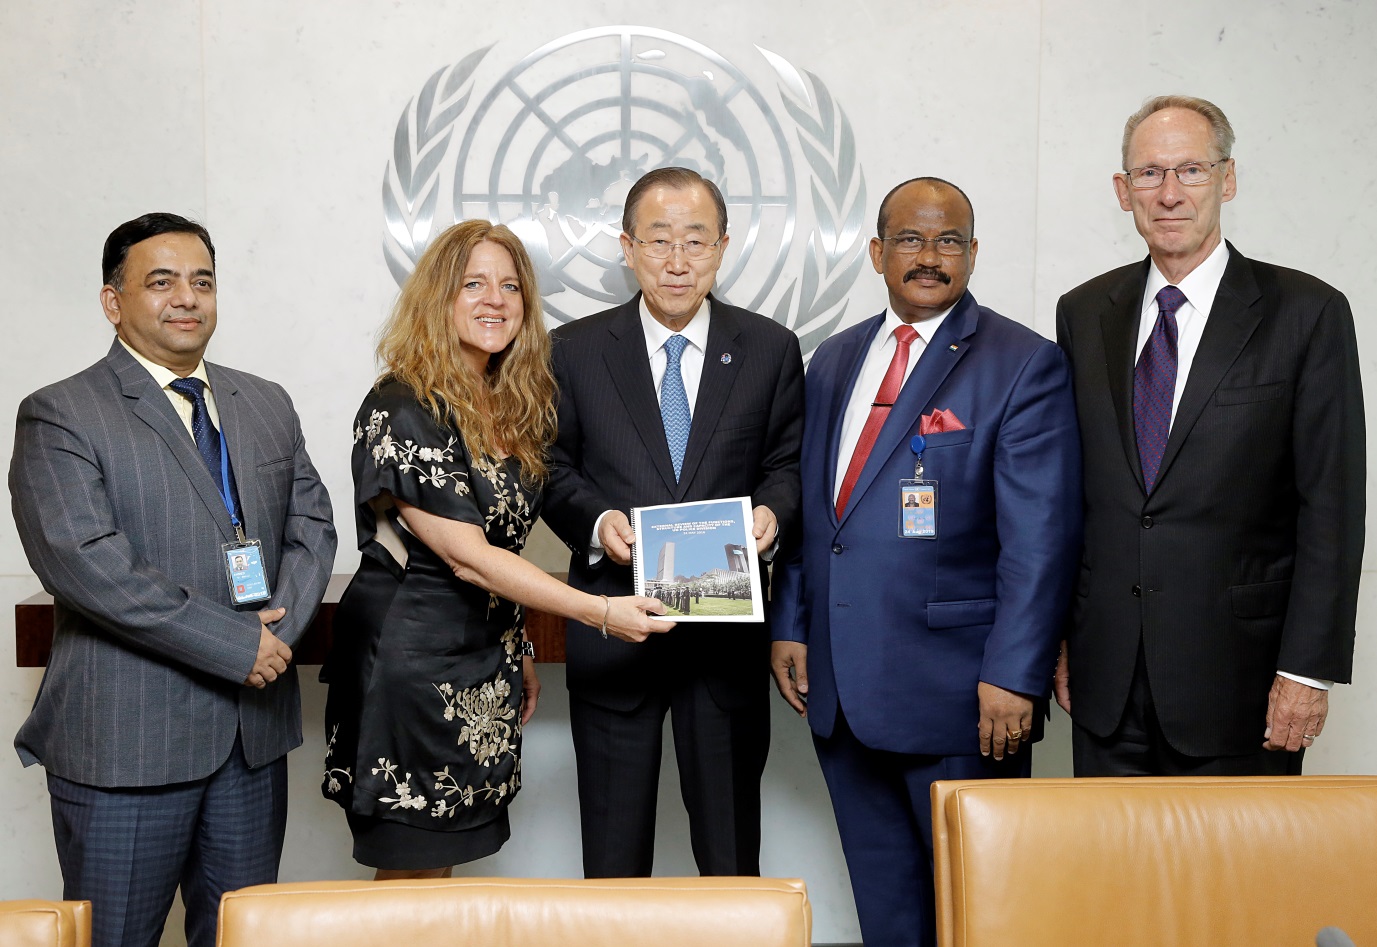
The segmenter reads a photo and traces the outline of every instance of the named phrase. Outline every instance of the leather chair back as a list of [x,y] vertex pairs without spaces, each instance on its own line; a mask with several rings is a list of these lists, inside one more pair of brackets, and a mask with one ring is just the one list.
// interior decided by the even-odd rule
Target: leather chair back
[[91,947],[91,903],[86,901],[17,900],[0,902],[0,945],[7,947]]
[[487,947],[637,947],[808,947],[811,942],[811,911],[802,880],[715,877],[596,880],[553,880],[474,878],[416,881],[287,883],[246,888],[223,895],[219,917],[218,947],[373,947],[380,944],[466,944]]
[[1357,944],[1377,943],[1377,777],[1277,777],[994,780],[936,782],[932,792],[939,943],[944,947],[1111,945],[1118,947],[1254,944],[1312,945],[1319,930],[1330,925],[1343,929]]

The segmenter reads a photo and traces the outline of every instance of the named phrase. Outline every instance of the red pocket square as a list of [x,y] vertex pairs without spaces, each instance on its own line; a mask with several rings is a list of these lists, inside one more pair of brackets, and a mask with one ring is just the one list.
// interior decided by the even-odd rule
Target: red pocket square
[[962,430],[966,429],[964,425],[949,409],[940,409],[926,415],[921,415],[919,433],[925,436],[929,434]]

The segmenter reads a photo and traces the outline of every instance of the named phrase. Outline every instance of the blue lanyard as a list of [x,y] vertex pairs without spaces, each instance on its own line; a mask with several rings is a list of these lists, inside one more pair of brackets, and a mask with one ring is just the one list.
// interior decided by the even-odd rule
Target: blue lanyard
[[240,541],[244,541],[245,535],[234,504],[229,478],[228,443],[222,429],[219,433],[221,442],[221,473],[220,494],[229,515],[232,524]]

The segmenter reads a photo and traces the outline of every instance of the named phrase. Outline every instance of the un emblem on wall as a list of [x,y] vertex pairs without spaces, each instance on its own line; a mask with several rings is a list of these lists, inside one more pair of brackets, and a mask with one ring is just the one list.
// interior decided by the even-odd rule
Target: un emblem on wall
[[627,301],[637,288],[619,247],[623,201],[632,183],[647,170],[669,165],[689,167],[717,183],[727,199],[732,240],[714,292],[726,301],[765,313],[797,332],[806,355],[837,328],[846,312],[845,298],[863,264],[866,242],[860,235],[867,197],[849,120],[818,77],[759,47],[755,71],[768,79],[763,88],[740,68],[700,43],[665,30],[614,25],[570,34],[537,49],[499,76],[488,64],[490,46],[434,73],[402,111],[383,185],[384,255],[397,284],[404,282],[432,235],[457,220],[478,216],[507,224],[523,239],[537,269],[546,314],[560,323]]

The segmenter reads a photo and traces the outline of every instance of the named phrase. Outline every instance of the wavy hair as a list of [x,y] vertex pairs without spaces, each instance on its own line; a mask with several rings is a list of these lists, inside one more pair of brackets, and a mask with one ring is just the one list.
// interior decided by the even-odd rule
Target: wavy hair
[[[468,220],[450,227],[430,244],[407,280],[380,335],[376,355],[385,368],[376,384],[392,379],[407,385],[440,425],[453,425],[461,432],[472,455],[494,459],[506,453],[520,460],[523,481],[531,486],[543,482],[548,473],[548,451],[556,433],[555,382],[550,366],[550,343],[544,324],[535,272],[524,246],[512,230],[485,220]],[[523,308],[522,326],[509,346],[489,359],[486,372],[480,376],[465,362],[453,320],[453,308],[473,249],[484,241],[506,249],[516,266]]]

